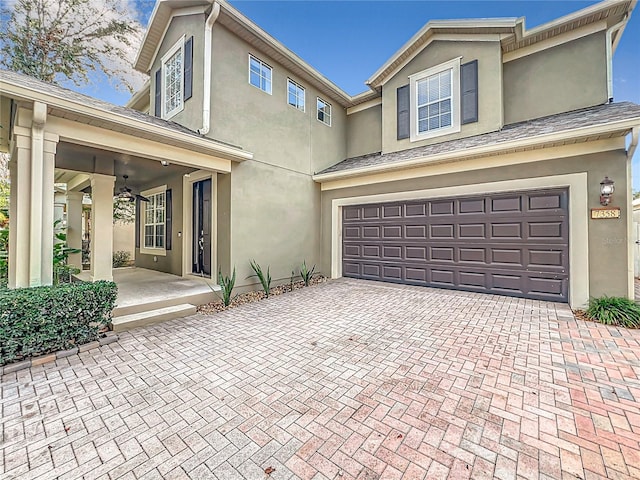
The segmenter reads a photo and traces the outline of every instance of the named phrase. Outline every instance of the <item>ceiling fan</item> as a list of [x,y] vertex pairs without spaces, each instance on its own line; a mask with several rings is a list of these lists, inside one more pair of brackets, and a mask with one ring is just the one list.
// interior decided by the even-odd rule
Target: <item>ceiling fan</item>
[[120,193],[116,197],[117,199],[130,202],[134,202],[138,198],[140,201],[149,202],[149,199],[139,194],[132,193],[132,189],[127,186],[127,179],[130,177],[127,175],[123,175],[124,181],[124,185],[120,189]]

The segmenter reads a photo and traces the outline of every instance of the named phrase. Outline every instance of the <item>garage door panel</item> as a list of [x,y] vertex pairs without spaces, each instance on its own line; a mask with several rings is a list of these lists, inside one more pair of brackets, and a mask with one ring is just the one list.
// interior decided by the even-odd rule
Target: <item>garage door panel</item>
[[491,235],[492,239],[522,239],[522,227],[521,223],[492,223],[491,226]]
[[418,204],[407,204],[405,207],[405,217],[426,217],[427,208],[425,203]]
[[565,301],[568,293],[568,197],[566,189],[535,192],[504,193],[471,197],[451,198],[349,207],[345,207],[343,215],[343,275],[358,278],[510,295],[545,300]]
[[546,211],[551,210],[560,209],[562,204],[562,193],[546,195],[540,195],[530,194],[528,197],[528,207],[529,211]]
[[522,199],[520,195],[509,197],[495,198],[491,199],[491,213],[497,213],[510,212],[510,213],[522,211]]
[[473,240],[483,239],[483,241],[486,237],[486,228],[485,224],[481,223],[474,224],[462,224],[458,226],[459,230],[459,238],[462,239],[475,239]]
[[454,215],[455,207],[454,208],[455,203],[453,200],[447,201],[430,202],[430,216],[450,216]]
[[462,199],[458,200],[459,214],[463,215],[476,214],[486,214],[486,203],[485,199],[481,198],[477,198],[475,199]]

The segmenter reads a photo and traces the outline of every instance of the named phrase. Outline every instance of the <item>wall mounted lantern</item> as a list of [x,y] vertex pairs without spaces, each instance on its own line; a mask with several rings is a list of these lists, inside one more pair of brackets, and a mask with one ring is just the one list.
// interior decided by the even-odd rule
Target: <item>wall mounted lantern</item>
[[614,181],[605,176],[604,180],[600,182],[600,204],[604,206],[609,205],[612,196],[615,190]]

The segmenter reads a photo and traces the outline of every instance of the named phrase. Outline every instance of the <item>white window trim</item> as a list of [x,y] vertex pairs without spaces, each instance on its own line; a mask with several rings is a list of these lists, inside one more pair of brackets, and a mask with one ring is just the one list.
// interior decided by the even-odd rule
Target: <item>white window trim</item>
[[[286,89],[286,100],[288,105],[293,108],[301,112],[306,112],[306,89],[302,85],[295,81],[290,78],[287,78]],[[303,109],[289,103],[289,84],[291,84],[302,90]]]
[[[161,118],[165,119],[169,119],[184,110],[184,92],[185,88],[184,81],[184,70],[185,62],[184,47],[186,35],[183,35],[164,55],[161,60],[161,111],[162,113]],[[181,51],[182,58],[181,67],[181,76],[182,80],[181,87],[182,92],[180,104],[179,106],[169,112],[165,111],[165,97],[166,93],[165,86],[165,64],[177,51]]]
[[[427,69],[409,76],[410,86],[410,141],[413,142],[454,133],[459,132],[461,128],[460,119],[460,61],[462,57],[458,57],[451,60]],[[452,89],[451,108],[452,122],[450,127],[442,128],[421,133],[418,132],[417,111],[417,90],[416,86],[418,81],[439,73],[446,70],[452,70]]]
[[166,256],[166,207],[167,209],[166,200],[166,195],[167,185],[163,185],[141,192],[140,195],[146,197],[160,193],[165,193],[165,241],[164,243],[165,247],[161,248],[153,248],[145,247],[144,235],[145,233],[145,223],[144,218],[145,212],[145,208],[142,208],[145,202],[141,202],[141,207],[139,210],[141,217],[139,222],[140,234],[140,253],[144,254],[160,256]]
[[[320,97],[317,97],[316,106],[316,120],[325,125],[331,127],[332,123],[333,111],[332,104],[326,101]],[[318,106],[318,101],[320,101],[329,106],[330,113],[329,114],[329,121],[328,123],[318,118],[319,109]]]
[[[261,91],[270,95],[272,95],[273,85],[273,69],[270,65],[263,61],[259,58],[249,53],[248,58],[248,82],[252,87],[256,88]],[[252,84],[251,81],[251,60],[252,58],[263,66],[269,69],[271,73],[271,76],[269,84],[269,90],[264,90],[260,87]]]

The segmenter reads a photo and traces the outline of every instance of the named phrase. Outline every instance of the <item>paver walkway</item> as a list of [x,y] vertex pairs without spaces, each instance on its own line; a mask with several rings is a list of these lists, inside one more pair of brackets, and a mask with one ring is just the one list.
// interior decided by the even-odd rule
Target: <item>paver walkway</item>
[[487,478],[567,479],[640,478],[640,333],[575,320],[566,305],[501,297],[342,279],[210,316],[194,316],[122,334],[119,343],[1,378],[2,432],[0,478],[235,478],[264,479],[267,467],[275,468],[270,478],[388,479]]

